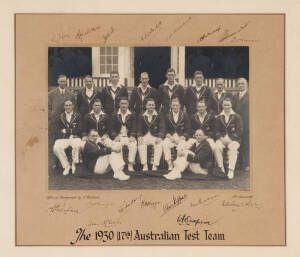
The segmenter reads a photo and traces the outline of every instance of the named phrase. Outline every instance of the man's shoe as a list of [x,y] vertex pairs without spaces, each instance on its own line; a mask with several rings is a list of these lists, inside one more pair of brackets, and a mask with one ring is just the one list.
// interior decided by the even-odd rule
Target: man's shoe
[[173,180],[181,178],[181,173],[177,171],[173,170],[172,171],[165,175],[163,175],[166,179],[171,180]]
[[68,175],[70,170],[70,166],[68,166],[64,169],[63,174],[64,176]]
[[114,178],[120,180],[127,180],[131,177],[127,175],[121,170],[117,172],[116,172],[113,177]]
[[229,169],[228,174],[227,175],[228,179],[233,179],[234,175],[234,170],[233,169]]
[[157,166],[155,165],[152,166],[152,171],[157,171]]

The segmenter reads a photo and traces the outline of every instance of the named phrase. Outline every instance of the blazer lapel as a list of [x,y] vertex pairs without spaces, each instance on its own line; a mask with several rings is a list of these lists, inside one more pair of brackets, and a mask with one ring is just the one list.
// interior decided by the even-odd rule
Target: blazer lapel
[[66,119],[66,115],[64,111],[61,115],[61,118],[60,116],[62,123],[63,123],[65,127],[69,128],[70,124],[68,123]]

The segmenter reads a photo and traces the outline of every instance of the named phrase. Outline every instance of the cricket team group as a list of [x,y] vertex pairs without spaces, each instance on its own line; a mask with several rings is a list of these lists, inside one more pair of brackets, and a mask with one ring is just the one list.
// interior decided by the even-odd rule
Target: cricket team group
[[[202,71],[195,71],[192,85],[185,88],[176,82],[176,71],[170,67],[166,72],[166,81],[156,89],[149,84],[149,73],[143,72],[140,76],[140,84],[133,88],[129,98],[128,89],[119,83],[119,75],[117,71],[110,72],[110,84],[102,88],[95,87],[91,76],[87,75],[84,79],[84,86],[78,93],[76,97],[67,87],[67,77],[63,75],[58,75],[58,87],[49,92],[48,98],[49,120],[49,141],[54,154],[60,162],[63,169],[63,175],[76,172],[77,164],[81,162],[83,167],[90,173],[104,174],[112,170],[114,179],[123,180],[128,180],[131,173],[137,172],[136,157],[138,152],[142,172],[148,172],[151,168],[152,172],[158,171],[162,156],[166,160],[168,171],[164,176],[168,180],[180,179],[183,171],[188,168],[194,173],[198,174],[207,175],[213,170],[229,179],[233,179],[238,158],[242,169],[249,170],[249,103],[248,80],[240,77],[236,81],[238,91],[234,94],[225,89],[225,80],[221,78],[216,79],[216,88],[213,90],[204,83],[204,75]],[[147,148],[151,144],[153,148],[153,164],[148,166]],[[127,173],[124,172],[125,164],[123,157],[124,145],[128,148]],[[66,148],[71,149],[71,159],[66,155]],[[224,149],[226,149],[226,155],[227,164],[224,169]],[[172,158],[171,149],[176,149],[176,157]]]

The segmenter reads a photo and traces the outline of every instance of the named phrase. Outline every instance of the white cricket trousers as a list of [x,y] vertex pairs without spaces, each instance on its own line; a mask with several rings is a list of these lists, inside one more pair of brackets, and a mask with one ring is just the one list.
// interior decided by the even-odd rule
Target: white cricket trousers
[[158,166],[159,166],[160,161],[163,149],[163,145],[162,141],[159,143],[158,144],[156,143],[157,137],[155,137],[148,132],[144,137],[143,135],[143,142],[142,144],[138,144],[138,149],[141,162],[142,165],[145,165],[147,162],[147,146],[149,145],[153,145],[154,147],[154,158],[153,165]]
[[81,148],[82,142],[83,141],[79,138],[71,138],[67,139],[57,139],[54,144],[53,149],[54,153],[57,157],[59,160],[61,164],[64,169],[71,165],[70,164],[66,155],[65,151],[68,147],[72,147],[72,162],[74,163],[78,163],[79,161],[79,152]]
[[226,136],[222,137],[216,141],[215,155],[217,164],[220,168],[224,169],[223,162],[223,151],[225,147],[228,147],[228,153],[227,151],[228,157],[228,161],[229,163],[228,168],[234,171],[236,163],[238,154],[238,150],[240,146],[240,144],[236,141],[231,140],[228,135],[224,135]]

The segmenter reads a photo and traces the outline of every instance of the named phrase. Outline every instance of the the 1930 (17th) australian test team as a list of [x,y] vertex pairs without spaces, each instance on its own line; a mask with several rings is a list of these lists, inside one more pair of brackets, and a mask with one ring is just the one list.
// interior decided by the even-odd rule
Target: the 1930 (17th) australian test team
[[[147,162],[147,146],[152,144],[154,152],[152,171],[158,170],[163,155],[169,171],[164,177],[171,180],[181,178],[181,173],[188,167],[194,173],[206,175],[213,168],[229,179],[233,179],[239,151],[241,153],[244,170],[249,170],[249,105],[248,82],[245,78],[237,78],[238,93],[234,95],[224,90],[224,78],[217,78],[215,92],[204,84],[204,74],[200,71],[194,71],[194,84],[186,88],[176,82],[176,72],[171,68],[166,71],[166,82],[155,89],[149,85],[149,76],[147,72],[140,73],[140,84],[132,90],[130,97],[126,88],[119,83],[119,75],[117,71],[110,72],[110,85],[102,88],[96,88],[93,84],[93,78],[88,74],[84,79],[84,88],[80,90],[76,98],[67,87],[67,79],[65,75],[58,75],[58,87],[50,92],[48,101],[49,113],[49,130],[53,139],[53,152],[60,162],[63,169],[63,175],[76,172],[76,166],[82,160],[82,164],[89,173],[105,174],[111,167],[114,179],[129,180],[131,172],[135,172],[135,160],[138,152],[142,170],[146,172],[149,168]],[[124,172],[125,164],[122,153],[124,146],[128,146],[128,172]],[[227,147],[228,169],[224,170],[223,151]],[[174,162],[171,157],[171,150],[175,146],[177,155]],[[72,159],[68,158],[66,152],[67,147],[72,149]]]

